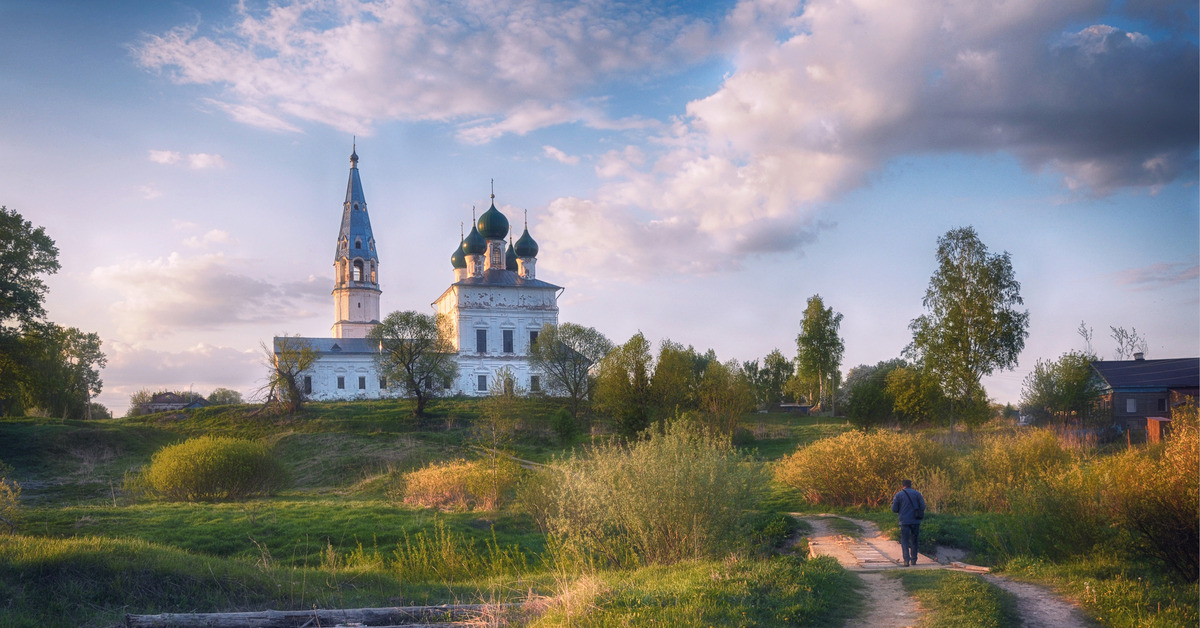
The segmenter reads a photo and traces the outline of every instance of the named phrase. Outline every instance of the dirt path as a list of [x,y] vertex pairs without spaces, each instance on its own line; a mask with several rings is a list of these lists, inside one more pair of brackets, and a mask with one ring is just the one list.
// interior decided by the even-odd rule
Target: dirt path
[[[832,515],[805,516],[793,514],[811,525],[814,531],[807,537],[811,554],[831,556],[849,571],[857,572],[865,585],[866,610],[863,616],[846,625],[852,627],[905,628],[918,625],[923,613],[915,599],[907,594],[899,581],[883,572],[902,568],[900,544],[883,535],[874,523]],[[1015,596],[1023,628],[1088,628],[1093,625],[1087,622],[1079,608],[1037,585],[1012,581],[992,574],[984,574],[986,580]],[[907,569],[952,569],[983,574],[987,569],[956,562],[940,563],[921,553],[916,566]],[[860,535],[846,535],[838,532],[832,523],[835,518],[853,523],[859,528]]]

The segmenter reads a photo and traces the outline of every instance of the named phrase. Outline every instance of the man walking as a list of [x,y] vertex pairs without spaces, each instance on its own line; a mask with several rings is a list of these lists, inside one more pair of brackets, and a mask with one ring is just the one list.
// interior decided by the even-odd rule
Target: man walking
[[916,564],[920,522],[924,516],[926,504],[922,494],[918,491],[912,488],[912,481],[904,478],[901,490],[894,495],[892,503],[892,511],[898,513],[901,536],[900,542],[905,567]]

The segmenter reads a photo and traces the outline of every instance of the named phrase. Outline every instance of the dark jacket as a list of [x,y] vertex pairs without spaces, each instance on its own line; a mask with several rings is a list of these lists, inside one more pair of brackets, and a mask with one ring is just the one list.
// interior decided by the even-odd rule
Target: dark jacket
[[893,498],[892,503],[892,511],[899,514],[899,525],[919,524],[922,520],[916,519],[914,512],[916,508],[924,509],[926,505],[923,497],[919,491],[911,488],[906,488],[897,492]]

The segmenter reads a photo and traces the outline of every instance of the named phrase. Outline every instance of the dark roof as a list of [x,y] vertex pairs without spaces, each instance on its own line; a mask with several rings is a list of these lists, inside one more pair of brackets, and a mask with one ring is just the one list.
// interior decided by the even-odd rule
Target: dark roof
[[[315,352],[326,354],[379,354],[379,341],[372,341],[366,338],[325,338],[303,337],[290,337],[291,340],[307,342]],[[280,337],[274,337],[274,350],[277,354],[280,350]]]
[[562,287],[536,279],[525,279],[520,277],[517,272],[497,269],[489,269],[479,277],[469,277],[455,283],[454,285],[465,286],[500,286],[534,288],[560,289]]
[[1107,361],[1095,361],[1091,364],[1097,373],[1111,389],[1137,388],[1200,388],[1200,358],[1179,358],[1175,359]]

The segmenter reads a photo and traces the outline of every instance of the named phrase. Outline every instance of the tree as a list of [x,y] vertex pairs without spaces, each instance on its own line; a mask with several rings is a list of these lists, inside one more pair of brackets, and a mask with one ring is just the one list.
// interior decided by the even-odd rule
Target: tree
[[409,311],[390,313],[368,336],[371,340],[379,343],[380,351],[377,360],[382,376],[402,384],[403,395],[414,400],[413,417],[425,417],[424,409],[428,401],[449,389],[458,371],[454,345],[446,318],[441,315],[436,316]]
[[895,370],[907,366],[901,358],[887,361],[882,361],[873,366],[867,365],[860,365],[850,370],[844,384],[843,408],[849,418],[857,425],[861,427],[880,425],[894,417],[894,401],[887,392],[887,375]]
[[241,393],[237,391],[228,388],[218,387],[211,392],[206,400],[212,405],[225,405],[242,404],[244,401]]
[[295,413],[301,410],[305,397],[300,378],[317,360],[317,353],[306,340],[298,336],[290,336],[286,335],[275,337],[273,349],[261,344],[269,370],[266,399],[269,404],[273,400],[279,401],[287,412]]
[[787,383],[795,371],[795,364],[783,355],[781,351],[774,349],[763,360],[763,364],[760,368],[757,360],[747,361],[742,365],[742,369],[752,384],[754,389],[756,401],[759,405],[777,404],[782,402],[784,396]]
[[26,385],[32,372],[29,356],[22,352],[30,347],[21,336],[21,331],[41,320],[45,315],[43,303],[47,288],[41,277],[59,271],[58,252],[52,239],[47,236],[43,227],[35,228],[16,211],[0,205],[0,415],[10,415],[24,412],[23,398],[27,396]]
[[62,327],[53,323],[32,323],[27,325],[20,344],[26,368],[23,378],[23,396],[26,407],[40,407],[51,415],[66,418],[89,418],[91,399],[101,392],[103,383],[98,372],[106,366],[107,359],[101,348],[101,340],[96,333],[85,333],[76,328]]
[[1023,382],[1021,407],[1043,421],[1054,419],[1066,422],[1072,418],[1081,419],[1086,417],[1092,403],[1100,394],[1101,388],[1094,377],[1091,365],[1096,356],[1085,353],[1072,351],[1063,354],[1056,361],[1038,361]]
[[968,410],[987,402],[979,379],[996,371],[1014,369],[1028,333],[1029,313],[1016,308],[1023,303],[1008,253],[990,254],[971,226],[950,230],[938,240],[937,254],[938,268],[932,276],[923,301],[927,312],[910,322],[913,340],[904,352],[941,382],[942,389],[951,402],[950,426],[953,431],[955,414],[961,414],[964,419],[976,416]]
[[596,404],[599,410],[613,418],[619,433],[627,438],[634,437],[648,426],[653,398],[650,385],[652,362],[649,343],[642,333],[638,331],[629,341],[610,352],[600,363],[596,384]]
[[720,433],[732,437],[741,418],[754,408],[754,394],[752,385],[735,360],[724,364],[714,360],[708,364],[698,386],[699,409],[706,414]]
[[651,393],[660,423],[684,410],[697,408],[697,392],[698,378],[695,371],[698,356],[692,347],[685,348],[680,344],[669,340],[663,340],[650,382]]
[[1128,331],[1121,327],[1116,327],[1110,326],[1111,336],[1117,344],[1115,354],[1116,360],[1121,360],[1134,359],[1137,353],[1145,354],[1147,347],[1147,340],[1137,332],[1136,328],[1131,327]]
[[592,384],[591,375],[593,366],[599,363],[612,349],[612,342],[595,329],[571,323],[562,323],[556,326],[548,323],[542,327],[535,342],[530,346],[529,357],[531,367],[541,372],[545,378],[545,385],[551,393],[564,395],[568,398],[572,417],[578,418],[583,402],[588,399]]
[[892,402],[892,411],[897,418],[909,424],[913,424],[922,421],[935,422],[945,415],[947,401],[937,381],[922,369],[908,366],[900,366],[891,370],[886,376],[885,392]]
[[832,308],[825,307],[820,295],[814,295],[808,299],[807,305],[801,325],[801,331],[797,338],[798,355],[796,360],[797,374],[802,380],[815,381],[817,396],[817,407],[822,407],[835,388],[844,351],[844,343],[838,335],[842,314],[834,312]]

